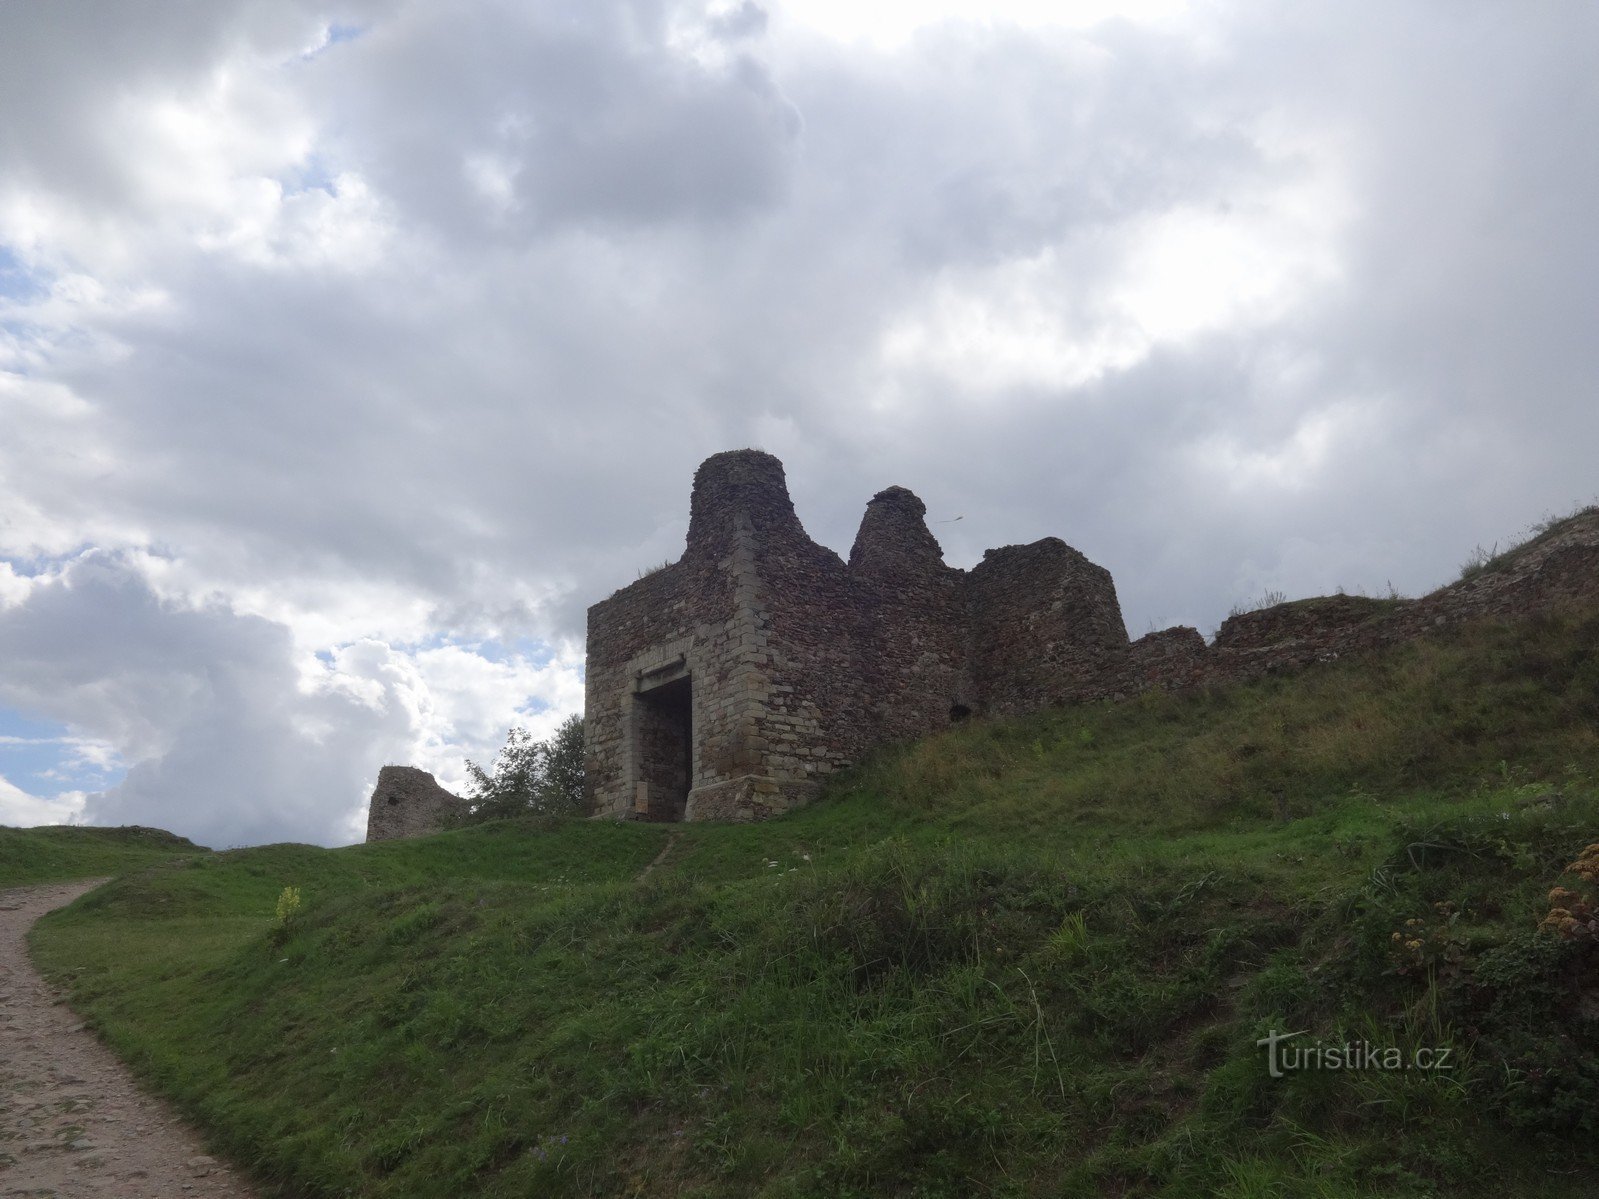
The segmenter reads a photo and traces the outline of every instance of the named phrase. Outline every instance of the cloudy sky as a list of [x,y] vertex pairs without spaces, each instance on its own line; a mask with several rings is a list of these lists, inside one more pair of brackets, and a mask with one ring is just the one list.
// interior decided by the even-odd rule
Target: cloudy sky
[[544,733],[582,704],[583,609],[682,548],[692,470],[709,453],[753,444],[779,454],[811,535],[846,554],[866,499],[891,483],[920,493],[952,565],[970,566],[986,547],[1059,535],[1114,572],[1131,635],[1181,622],[1211,633],[1233,604],[1267,592],[1423,592],[1451,579],[1471,551],[1596,497],[1599,7],[1574,1],[1293,2],[858,0],[348,0],[0,0],[0,823],[144,823],[215,845],[359,839],[365,796],[381,763],[413,762],[459,784],[463,757],[488,758],[513,722]]

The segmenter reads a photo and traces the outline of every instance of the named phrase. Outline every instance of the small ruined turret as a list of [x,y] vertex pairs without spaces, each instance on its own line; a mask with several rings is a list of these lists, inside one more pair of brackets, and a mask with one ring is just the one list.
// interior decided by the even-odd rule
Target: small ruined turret
[[781,460],[763,451],[746,449],[719,453],[705,460],[695,474],[690,507],[690,519],[685,558],[718,557],[727,553],[737,533],[744,533],[764,549],[810,542],[794,510]]
[[856,637],[865,686],[872,741],[892,741],[918,736],[971,713],[977,703],[967,668],[962,573],[946,565],[939,545],[925,523],[926,504],[910,490],[895,485],[877,493],[868,504],[850,554],[849,567],[856,619]]
[[947,572],[941,548],[925,524],[926,504],[905,487],[892,486],[876,494],[869,502],[849,556],[849,570],[863,578],[891,578],[908,574],[923,576]]

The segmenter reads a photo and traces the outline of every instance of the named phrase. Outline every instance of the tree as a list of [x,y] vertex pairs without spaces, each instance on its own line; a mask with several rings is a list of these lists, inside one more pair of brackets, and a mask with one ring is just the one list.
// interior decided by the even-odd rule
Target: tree
[[512,727],[490,770],[468,759],[465,765],[470,778],[468,819],[474,822],[530,813],[555,815],[577,813],[583,805],[583,717],[574,715],[566,719],[548,740],[536,742],[526,728]]
[[566,719],[546,743],[545,770],[545,791],[552,804],[573,811],[581,810],[585,804],[584,745],[584,724],[582,716],[574,714]]

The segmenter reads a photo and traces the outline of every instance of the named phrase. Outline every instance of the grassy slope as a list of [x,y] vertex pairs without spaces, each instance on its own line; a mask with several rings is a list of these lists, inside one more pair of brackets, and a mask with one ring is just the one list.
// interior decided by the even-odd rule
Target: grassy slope
[[164,831],[142,827],[92,828],[55,826],[24,829],[0,827],[0,888],[114,875],[179,856],[209,853],[186,839]]
[[[1023,721],[973,725],[875,759],[810,808],[762,826],[491,825],[418,841],[330,851],[279,845],[152,869],[116,883],[41,924],[35,950],[104,1035],[267,1182],[307,1195],[1266,1195],[1591,1194],[1599,1179],[1592,1141],[1599,1105],[1594,948],[1534,932],[1564,866],[1599,835],[1599,617],[1501,627],[1216,694],[1061,710]],[[1271,1029],[1456,1051],[1450,1073],[1323,1070],[1270,1079],[1255,1039]],[[302,889],[305,911],[280,931],[273,904],[283,885]]]

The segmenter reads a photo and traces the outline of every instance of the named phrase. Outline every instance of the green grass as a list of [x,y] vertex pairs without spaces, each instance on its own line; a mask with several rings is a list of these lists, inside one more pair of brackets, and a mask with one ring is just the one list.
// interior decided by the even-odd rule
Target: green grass
[[[1085,1196],[1587,1195],[1599,1184],[1599,953],[1536,931],[1566,864],[1599,835],[1599,618],[1570,614],[1462,634],[1247,687],[973,724],[881,755],[837,781],[819,803],[771,823],[737,826],[509,822],[340,851],[276,845],[146,868],[40,923],[35,955],[112,1045],[200,1122],[214,1143],[282,1195]],[[1275,1028],[1313,1042],[1452,1051],[1449,1071],[1318,1070],[1271,1078],[1256,1040]],[[282,887],[299,887],[305,908],[285,926],[273,914]]]
[[86,828],[55,826],[24,829],[0,827],[0,888],[115,875],[178,856],[209,853],[186,839],[161,830],[133,826],[114,828]]

